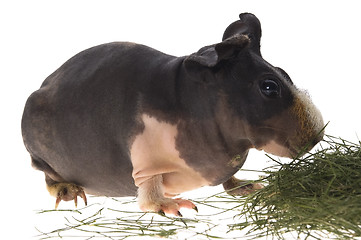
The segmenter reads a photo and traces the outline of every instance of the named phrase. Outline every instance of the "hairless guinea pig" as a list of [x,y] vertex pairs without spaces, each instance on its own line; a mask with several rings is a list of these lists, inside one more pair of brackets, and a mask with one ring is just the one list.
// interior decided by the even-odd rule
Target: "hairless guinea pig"
[[[117,42],[105,44],[88,49],[72,57],[46,79],[39,90],[35,91],[27,100],[22,119],[22,132],[25,145],[31,156],[33,167],[44,172],[48,190],[56,199],[56,208],[61,200],[76,200],[78,195],[86,201],[85,193],[117,197],[137,195],[140,208],[145,211],[153,211],[178,215],[181,207],[197,209],[192,202],[174,197],[183,192],[204,186],[223,184],[227,191],[245,182],[232,177],[242,166],[251,147],[280,156],[292,157],[302,149],[308,150],[323,138],[323,121],[321,115],[306,93],[297,89],[285,71],[266,62],[260,54],[261,29],[259,20],[253,14],[243,13],[238,21],[231,24],[224,33],[222,42],[201,48],[198,52],[182,57],[174,57],[143,45],[126,42]],[[254,184],[249,184],[230,193],[235,194],[246,194],[261,186]]]

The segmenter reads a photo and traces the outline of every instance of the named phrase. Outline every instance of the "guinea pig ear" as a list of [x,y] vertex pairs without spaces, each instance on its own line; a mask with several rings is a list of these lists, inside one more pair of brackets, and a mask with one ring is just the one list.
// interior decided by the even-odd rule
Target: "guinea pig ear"
[[250,49],[251,49],[256,53],[261,56],[260,49],[260,41],[262,33],[261,32],[261,26],[260,22],[256,16],[250,13],[243,13],[239,15],[240,20],[234,22],[227,27],[225,31],[223,36],[223,40],[227,39],[237,34],[242,34],[247,35],[250,39]]
[[214,67],[221,61],[230,59],[236,56],[238,52],[248,46],[250,39],[245,35],[237,34],[217,44],[201,48],[198,52],[192,54],[185,59],[185,64],[188,65],[196,63],[202,65],[206,67]]

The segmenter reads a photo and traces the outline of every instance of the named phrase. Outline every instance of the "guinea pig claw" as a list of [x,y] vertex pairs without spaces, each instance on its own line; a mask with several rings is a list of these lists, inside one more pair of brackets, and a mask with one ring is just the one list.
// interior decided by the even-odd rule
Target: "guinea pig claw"
[[59,197],[56,198],[55,209],[57,209],[61,200],[61,198]]
[[75,193],[74,198],[75,209],[76,207],[77,209],[77,195]]
[[163,210],[159,210],[158,213],[159,215],[164,216],[165,216],[165,212]]
[[87,199],[85,194],[83,190],[81,190],[83,189],[79,190],[79,192],[74,193],[74,198],[75,208],[77,208],[77,202],[78,204],[77,197],[78,196],[80,196],[83,200],[85,204],[86,207],[87,205]]
[[183,217],[183,215],[179,212],[181,211],[177,211],[177,216],[179,217]]
[[[160,215],[164,217],[165,216],[166,216],[165,212],[163,210],[159,210],[158,213]],[[179,212],[181,211],[177,211],[177,212],[173,214],[178,217],[183,217],[183,215]]]
[[81,191],[79,195],[83,200],[85,204],[86,207],[87,205],[87,200],[86,195],[84,191]]

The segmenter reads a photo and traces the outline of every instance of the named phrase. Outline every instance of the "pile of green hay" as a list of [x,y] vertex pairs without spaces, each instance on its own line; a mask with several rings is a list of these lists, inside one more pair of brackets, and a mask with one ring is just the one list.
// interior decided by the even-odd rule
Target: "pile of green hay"
[[296,233],[297,238],[328,239],[354,239],[361,236],[361,155],[360,142],[356,144],[337,138],[328,136],[321,144],[322,148],[314,153],[310,153],[303,157],[295,159],[287,164],[278,163],[281,167],[276,171],[269,171],[267,176],[262,180],[266,187],[240,200],[241,213],[235,216],[236,223],[229,225],[231,230],[247,229],[249,234],[255,237],[270,236],[280,239],[285,239],[285,233]]

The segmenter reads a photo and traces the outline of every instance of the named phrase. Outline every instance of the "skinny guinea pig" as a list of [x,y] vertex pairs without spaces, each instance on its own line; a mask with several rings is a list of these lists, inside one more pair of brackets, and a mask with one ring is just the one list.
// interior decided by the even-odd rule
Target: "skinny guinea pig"
[[[137,196],[141,210],[180,215],[180,208],[197,208],[190,200],[175,198],[180,193],[205,186],[221,184],[233,194],[246,194],[260,187],[256,184],[247,184],[233,176],[245,162],[249,149],[254,148],[279,156],[292,157],[302,149],[308,150],[322,139],[324,126],[321,114],[306,93],[297,89],[285,71],[266,62],[260,52],[261,25],[258,19],[250,13],[242,13],[239,20],[228,26],[224,33],[222,42],[201,48],[198,52],[182,57],[174,57],[143,45],[126,42],[116,42],[100,45],[83,51],[71,58],[45,80],[39,89],[27,99],[22,119],[22,132],[24,143],[31,156],[33,167],[44,172],[48,190],[56,199],[56,208],[61,200],[76,200],[78,195],[86,201],[85,193],[115,197],[126,196]],[[246,186],[230,191],[235,187],[242,184]]]

